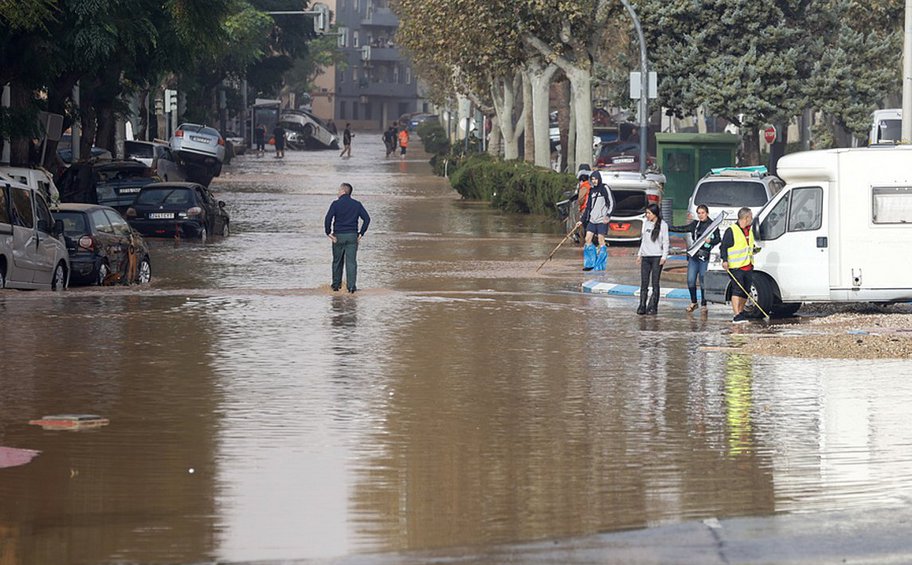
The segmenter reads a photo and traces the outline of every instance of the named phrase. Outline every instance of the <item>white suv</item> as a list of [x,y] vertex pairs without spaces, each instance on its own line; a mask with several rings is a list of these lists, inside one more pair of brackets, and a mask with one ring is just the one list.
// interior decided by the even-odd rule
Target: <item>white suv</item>
[[[749,207],[755,216],[770,199],[783,188],[784,182],[776,176],[768,174],[765,167],[726,168],[714,169],[699,181],[688,201],[687,222],[697,218],[697,207],[702,204],[708,207],[710,218],[714,218],[721,212],[725,212],[727,216],[720,227],[720,232],[736,221],[738,210],[743,207]],[[692,243],[690,234],[686,238],[688,246]],[[718,256],[718,247],[713,253]],[[711,263],[715,262],[715,257],[711,257]]]

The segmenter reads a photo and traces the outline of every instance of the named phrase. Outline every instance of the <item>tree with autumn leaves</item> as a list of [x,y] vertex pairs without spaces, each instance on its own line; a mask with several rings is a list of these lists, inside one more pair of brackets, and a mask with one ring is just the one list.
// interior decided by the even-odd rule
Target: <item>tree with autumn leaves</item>
[[[823,112],[832,128],[863,136],[872,110],[882,104],[886,96],[897,91],[900,76],[901,0],[716,0],[712,2],[685,0],[634,0],[647,40],[651,68],[660,75],[659,100],[652,103],[653,112],[661,107],[680,116],[694,115],[699,107],[742,127],[747,161],[759,162],[758,129],[769,123],[785,124],[807,108]],[[420,76],[428,81],[439,99],[458,93],[473,99],[480,107],[493,109],[505,139],[505,157],[515,159],[519,152],[509,142],[525,125],[524,115],[530,114],[536,165],[548,165],[548,87],[558,72],[570,81],[575,133],[575,163],[590,161],[592,81],[607,81],[605,70],[619,77],[636,68],[618,66],[637,61],[633,28],[619,0],[396,0],[394,7],[400,15],[400,43],[411,53]]]

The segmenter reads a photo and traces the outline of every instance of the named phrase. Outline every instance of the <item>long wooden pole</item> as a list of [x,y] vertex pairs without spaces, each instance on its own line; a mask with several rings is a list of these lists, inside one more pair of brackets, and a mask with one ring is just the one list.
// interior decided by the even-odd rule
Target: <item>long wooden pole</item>
[[537,273],[553,256],[556,252],[577,230],[581,226],[576,225],[563,239],[552,251],[548,256],[536,270]]

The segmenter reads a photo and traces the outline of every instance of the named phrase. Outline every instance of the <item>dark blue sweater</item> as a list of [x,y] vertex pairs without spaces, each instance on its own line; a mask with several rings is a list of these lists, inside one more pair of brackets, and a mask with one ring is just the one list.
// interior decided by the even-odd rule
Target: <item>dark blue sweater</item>
[[[325,218],[325,231],[328,236],[331,233],[358,233],[362,235],[366,232],[370,223],[370,217],[361,203],[345,193],[335,200],[331,205]],[[360,232],[358,228],[358,219],[361,218],[362,222]]]

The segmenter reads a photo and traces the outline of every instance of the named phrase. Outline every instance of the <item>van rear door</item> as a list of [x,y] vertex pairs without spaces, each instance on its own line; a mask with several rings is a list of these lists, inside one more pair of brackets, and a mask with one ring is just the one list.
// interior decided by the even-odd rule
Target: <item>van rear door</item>
[[828,187],[826,182],[816,185],[796,186],[780,194],[766,210],[760,222],[759,237],[761,251],[755,257],[756,268],[771,275],[778,284],[783,302],[794,302],[829,299],[829,236],[827,210]]

